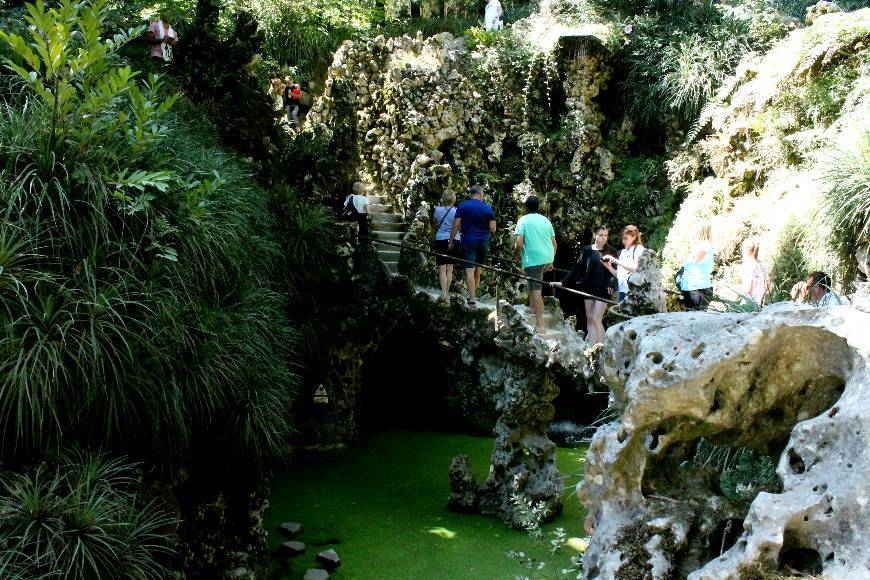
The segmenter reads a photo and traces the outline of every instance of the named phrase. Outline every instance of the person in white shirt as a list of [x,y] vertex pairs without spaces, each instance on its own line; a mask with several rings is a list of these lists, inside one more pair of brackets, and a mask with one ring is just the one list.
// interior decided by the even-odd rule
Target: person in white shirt
[[624,301],[628,294],[629,290],[629,277],[638,270],[640,258],[644,251],[642,236],[636,225],[629,225],[624,227],[621,233],[621,238],[624,248],[620,253],[617,259],[612,256],[604,256],[601,260],[608,260],[611,265],[615,265],[617,270],[618,296],[619,303]]
[[848,301],[834,292],[831,287],[831,280],[828,275],[819,271],[809,273],[806,282],[808,301],[812,304],[821,307],[843,305],[848,304]]
[[503,9],[499,0],[489,0],[486,6],[485,10],[484,27],[486,31],[501,30],[503,27],[502,19],[503,13]]
[[743,261],[741,265],[741,292],[745,298],[750,298],[757,306],[763,306],[767,294],[770,288],[770,279],[765,267],[758,261],[759,249],[759,242],[753,238],[749,238],[743,242],[742,247]]
[[351,219],[359,224],[359,235],[368,236],[368,226],[369,200],[367,196],[367,189],[365,184],[361,182],[355,182],[352,187],[353,193],[347,196],[344,203],[344,215],[350,214],[349,220]]
[[177,44],[178,36],[171,26],[168,19],[165,15],[160,15],[156,21],[150,23],[148,33],[149,40],[152,46],[151,53],[152,57],[161,59],[165,62],[172,63],[174,60],[173,47]]

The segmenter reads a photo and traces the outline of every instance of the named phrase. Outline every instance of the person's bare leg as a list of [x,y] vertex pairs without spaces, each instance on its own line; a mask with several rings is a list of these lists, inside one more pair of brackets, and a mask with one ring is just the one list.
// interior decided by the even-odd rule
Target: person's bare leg
[[449,283],[447,275],[447,265],[439,265],[439,280],[443,298],[447,300],[448,294]]
[[468,298],[469,302],[475,301],[475,294],[476,290],[475,281],[475,268],[465,268],[465,274],[468,293]]
[[530,290],[530,305],[534,313],[536,322],[535,327],[535,332],[542,333],[546,330],[544,318],[544,304],[542,294],[542,290]]
[[607,304],[600,301],[593,301],[593,309],[596,328],[597,340],[593,344],[603,343],[605,336],[605,332],[603,324],[603,317],[606,310]]
[[452,283],[453,269],[453,264],[447,264],[445,267],[446,281],[446,285],[443,287],[445,300],[449,298],[449,293],[450,287]]
[[594,308],[597,302],[592,300],[585,300],[584,305],[586,317],[586,340],[591,346],[599,342],[597,334],[598,330],[595,319]]
[[475,293],[478,288],[479,288],[481,276],[482,269],[478,267],[474,268]]

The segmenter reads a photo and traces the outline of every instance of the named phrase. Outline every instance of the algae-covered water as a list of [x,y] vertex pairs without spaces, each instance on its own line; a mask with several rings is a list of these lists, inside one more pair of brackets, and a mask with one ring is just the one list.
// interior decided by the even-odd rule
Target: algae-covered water
[[[464,579],[567,578],[562,572],[575,552],[567,546],[554,555],[550,555],[551,530],[562,526],[568,537],[582,537],[583,510],[572,490],[582,476],[585,449],[559,449],[557,462],[566,482],[565,510],[554,522],[544,525],[544,542],[535,543],[526,532],[514,530],[496,518],[453,513],[445,508],[449,492],[447,472],[452,457],[461,453],[469,454],[479,483],[486,479],[493,438],[435,433],[390,431],[371,435],[353,448],[294,466],[272,479],[270,505],[265,522],[273,552],[284,539],[275,530],[282,521],[299,521],[304,527],[299,539],[307,545],[307,553],[284,564],[277,556],[272,559],[273,578],[301,578],[319,551],[334,548],[343,564],[331,577],[353,579]],[[535,559],[531,569],[506,554],[513,550]]]

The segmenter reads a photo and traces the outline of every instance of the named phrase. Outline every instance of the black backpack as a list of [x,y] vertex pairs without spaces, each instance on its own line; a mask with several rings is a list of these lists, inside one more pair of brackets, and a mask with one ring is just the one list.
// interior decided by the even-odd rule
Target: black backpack
[[354,205],[353,200],[353,195],[349,195],[345,203],[342,211],[340,215],[340,219],[345,220],[351,221],[357,218],[359,214]]

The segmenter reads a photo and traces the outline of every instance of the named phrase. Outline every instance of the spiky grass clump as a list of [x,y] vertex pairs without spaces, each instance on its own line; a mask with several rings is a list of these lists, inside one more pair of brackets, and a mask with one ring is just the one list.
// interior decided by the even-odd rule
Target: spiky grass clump
[[[140,82],[136,73],[117,64],[116,52],[136,31],[106,40],[100,29],[105,3],[100,0],[90,4],[65,1],[53,9],[39,3],[29,9],[28,39],[10,32],[1,36],[18,57],[9,64],[29,91],[0,105],[0,386],[0,453],[24,461],[70,440],[132,450],[165,465],[196,457],[219,441],[225,458],[258,466],[286,443],[295,376],[292,369],[295,334],[287,317],[281,248],[273,239],[274,229],[265,194],[235,160],[215,146],[214,130],[189,110],[177,107],[156,76]],[[51,66],[40,61],[40,45],[56,57]]]
[[0,490],[0,566],[4,578],[28,578],[59,577],[75,579],[98,578],[164,578],[170,573],[165,563],[172,554],[173,531],[176,520],[153,502],[143,501],[135,465],[98,455],[68,453],[54,464],[42,464],[30,472],[6,476]]
[[822,202],[822,217],[829,223],[833,238],[831,242],[838,256],[843,276],[843,283],[848,288],[856,277],[855,253],[859,244],[870,242],[870,131],[863,130],[852,140],[845,140],[836,148],[820,158],[821,184],[824,194]]

